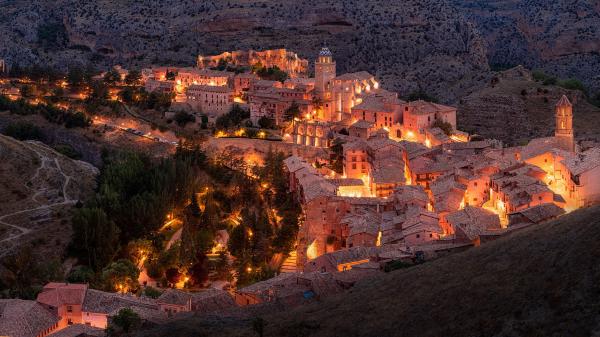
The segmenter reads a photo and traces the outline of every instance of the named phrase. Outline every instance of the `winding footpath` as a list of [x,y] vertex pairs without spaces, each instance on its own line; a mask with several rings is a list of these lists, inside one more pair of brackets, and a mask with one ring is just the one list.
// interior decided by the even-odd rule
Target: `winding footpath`
[[[33,213],[43,211],[47,211],[54,207],[76,204],[77,200],[70,199],[67,192],[71,177],[63,171],[57,158],[53,159],[41,150],[35,142],[24,142],[23,144],[30,150],[36,153],[40,161],[40,166],[36,169],[35,173],[29,181],[23,185],[34,193],[30,199],[37,204],[42,204],[37,199],[41,194],[46,192],[47,188],[40,188],[37,191],[27,185],[34,182],[37,179],[46,171],[57,171],[64,179],[61,188],[62,196],[62,200],[56,202],[44,204],[37,207],[19,210],[11,213],[0,216],[0,225],[6,226],[18,230],[20,233],[13,234],[4,239],[0,240],[0,244],[14,240],[31,232],[33,229],[22,227],[17,224],[9,222],[10,218],[19,215],[27,213]],[[6,254],[6,252],[0,252],[0,256]]]

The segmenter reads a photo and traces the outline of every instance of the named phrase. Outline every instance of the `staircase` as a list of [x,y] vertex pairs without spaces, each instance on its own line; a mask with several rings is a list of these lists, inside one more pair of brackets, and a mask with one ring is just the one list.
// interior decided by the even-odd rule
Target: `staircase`
[[293,273],[297,272],[297,255],[296,250],[293,250],[289,255],[284,261],[281,267],[280,272],[283,273]]

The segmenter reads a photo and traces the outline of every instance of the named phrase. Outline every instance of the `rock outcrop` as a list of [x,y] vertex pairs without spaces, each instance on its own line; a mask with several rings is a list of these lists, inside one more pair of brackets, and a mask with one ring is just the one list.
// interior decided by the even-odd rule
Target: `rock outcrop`
[[490,64],[502,66],[522,64],[531,69],[541,69],[560,78],[576,78],[582,81],[594,92],[600,91],[600,17],[600,4],[593,0],[571,1],[566,0],[548,1],[538,0],[534,1],[502,0],[451,0],[477,27],[487,41]]
[[118,63],[128,66],[146,66],[152,64],[194,65],[197,54],[209,55],[231,50],[285,48],[298,52],[301,57],[313,60],[322,44],[327,44],[334,53],[340,72],[367,70],[375,74],[382,80],[384,86],[405,95],[420,87],[448,103],[468,92],[475,85],[485,79],[488,69],[484,44],[475,27],[442,0],[414,0],[395,2],[382,0],[360,1],[356,0],[336,1],[293,0],[251,2],[242,0],[197,2],[179,0],[111,1],[59,0],[54,2],[4,2],[5,20],[0,23],[0,56],[13,63],[47,63],[65,68],[71,63],[76,62],[107,66]]
[[578,140],[600,140],[600,109],[588,103],[580,91],[567,90],[559,87],[545,85],[532,79],[531,72],[520,66],[506,71],[497,73],[487,85],[473,93],[462,98],[458,105],[458,128],[472,133],[476,133],[488,138],[498,139],[509,145],[517,145],[524,144],[533,138],[550,136],[554,135],[555,125],[555,105],[562,95],[567,95],[574,104],[574,123],[575,135]]

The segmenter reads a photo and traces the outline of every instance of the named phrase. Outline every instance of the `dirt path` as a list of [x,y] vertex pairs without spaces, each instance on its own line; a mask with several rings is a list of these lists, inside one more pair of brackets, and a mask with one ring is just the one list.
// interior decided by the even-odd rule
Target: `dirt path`
[[[9,219],[14,216],[26,213],[31,213],[44,210],[50,210],[52,207],[70,205],[76,203],[76,200],[71,200],[67,193],[68,184],[70,183],[71,177],[64,173],[57,158],[52,159],[45,153],[39,149],[35,143],[29,142],[25,142],[24,145],[29,149],[37,154],[40,160],[40,166],[37,168],[35,173],[29,181],[29,182],[33,182],[40,177],[40,174],[47,170],[54,170],[64,177],[64,181],[61,187],[62,197],[62,201],[52,202],[54,203],[43,204],[38,207],[24,209],[0,216],[0,224],[20,231],[20,233],[11,235],[4,239],[0,240],[0,243],[7,242],[18,238],[31,232],[33,230],[18,225],[14,223],[10,223]],[[41,202],[36,199],[39,195],[47,191],[47,189],[43,188],[35,190],[27,185],[29,184],[23,184],[29,189],[35,192],[30,198],[35,204],[41,204]]]

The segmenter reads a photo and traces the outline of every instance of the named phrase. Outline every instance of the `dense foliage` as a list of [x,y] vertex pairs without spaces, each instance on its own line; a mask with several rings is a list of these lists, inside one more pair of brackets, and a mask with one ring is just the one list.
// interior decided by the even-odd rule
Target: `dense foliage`
[[34,140],[43,141],[45,137],[44,136],[40,128],[31,123],[25,122],[12,122],[7,125],[3,131],[4,134],[19,140]]
[[222,130],[237,127],[239,127],[244,120],[249,118],[250,114],[248,110],[242,109],[239,105],[235,104],[229,112],[220,116],[216,120],[215,125],[216,129]]
[[68,128],[75,127],[86,127],[91,124],[91,120],[83,113],[79,111],[67,110],[62,109],[50,104],[43,104],[33,105],[28,103],[23,99],[13,101],[4,96],[0,96],[0,111],[7,110],[14,114],[23,115],[27,115],[38,114],[42,116],[47,120],[52,123],[63,125]]
[[276,81],[283,82],[289,78],[288,74],[284,71],[279,68],[280,67],[275,66],[268,68],[259,63],[257,63],[252,67],[252,71],[260,77],[261,79],[266,80]]

